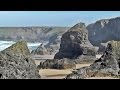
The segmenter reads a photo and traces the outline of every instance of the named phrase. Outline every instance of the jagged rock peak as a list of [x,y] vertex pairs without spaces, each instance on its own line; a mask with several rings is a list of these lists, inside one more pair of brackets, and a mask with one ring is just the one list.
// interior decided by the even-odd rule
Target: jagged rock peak
[[108,23],[109,21],[109,19],[102,19],[97,21],[95,22],[98,23],[100,22],[103,23]]
[[30,52],[27,46],[27,42],[23,40],[17,42],[16,43],[2,51],[0,52],[4,53],[9,52],[13,55],[30,55]]
[[79,22],[81,23],[78,23],[75,25],[70,29],[69,30],[69,31],[73,31],[76,30],[74,31],[79,30],[86,30],[86,26],[85,23]]

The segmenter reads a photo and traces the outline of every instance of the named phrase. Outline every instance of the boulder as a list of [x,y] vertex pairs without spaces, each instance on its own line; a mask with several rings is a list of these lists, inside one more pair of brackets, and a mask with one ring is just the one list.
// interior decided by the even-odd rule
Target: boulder
[[75,63],[71,60],[65,59],[57,60],[59,59],[55,59],[51,60],[49,59],[44,62],[40,62],[40,66],[39,64],[38,67],[40,70],[41,68],[44,69],[75,69],[76,67]]
[[66,32],[62,35],[61,41],[60,48],[58,53],[56,53],[54,58],[57,59],[61,59],[65,58],[74,59],[78,58],[80,55],[84,55],[95,56],[96,52],[96,51],[92,44],[89,42],[88,37],[88,32],[84,23],[79,23],[77,24],[71,28]]
[[104,53],[101,57],[101,58],[97,60],[92,64],[90,66],[81,68],[77,70],[77,71],[70,74],[66,76],[66,79],[82,79],[88,77],[98,77],[113,76],[119,76],[119,71],[120,63],[119,65],[120,61],[119,62],[120,58],[119,60],[120,55],[120,51],[119,47],[120,43],[119,41],[110,41],[112,42],[108,43],[107,47]]
[[30,58],[29,59],[29,55],[30,53],[28,47],[27,49],[27,44],[23,41],[19,41],[1,52],[0,53],[0,79],[40,79],[39,70],[38,72],[37,66],[36,66],[34,61]]

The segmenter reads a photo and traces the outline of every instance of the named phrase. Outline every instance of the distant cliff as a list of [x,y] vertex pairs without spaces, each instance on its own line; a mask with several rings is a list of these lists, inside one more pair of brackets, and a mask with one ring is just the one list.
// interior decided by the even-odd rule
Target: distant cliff
[[[71,28],[69,27],[0,27],[0,40],[8,40],[17,41],[22,39],[23,40],[29,41],[30,42],[34,42],[49,41],[53,43],[54,40],[52,40],[55,35],[61,36],[64,33],[69,29]],[[102,43],[105,43],[109,41],[113,40],[117,41],[120,40],[120,17],[116,17],[116,18],[107,19],[103,19],[95,22],[95,23],[90,24],[87,26],[88,34],[88,38],[92,45],[99,46],[101,42]],[[55,38],[57,38],[56,36]]]
[[8,40],[12,41],[10,40],[14,41],[21,40],[25,40],[29,42],[35,42],[46,41],[50,40],[48,39],[55,34],[63,33],[64,32],[68,29],[70,28],[68,27],[0,27],[0,40]]
[[94,23],[87,26],[88,31],[88,35],[90,42],[94,45],[100,45],[100,43],[106,43],[107,41],[116,40],[120,40],[120,17],[116,17],[118,18],[104,19],[97,21]]

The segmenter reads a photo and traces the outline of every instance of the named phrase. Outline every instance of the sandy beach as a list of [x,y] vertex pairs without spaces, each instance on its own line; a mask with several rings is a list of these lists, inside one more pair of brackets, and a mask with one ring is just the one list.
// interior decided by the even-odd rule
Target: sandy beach
[[[40,69],[39,72],[40,76],[41,74],[41,79],[61,79],[65,78],[65,76],[71,73],[72,73],[73,69],[66,69],[62,70],[54,69]],[[35,60],[35,64],[38,65],[40,64],[38,63],[45,61],[46,57],[47,57],[48,60],[49,58],[52,59],[53,58],[53,54],[51,57],[49,54],[48,58],[45,54],[45,56],[39,56],[42,57],[42,60],[38,59],[40,60]],[[88,78],[84,78],[87,79],[116,79],[118,78],[108,77],[92,77]],[[90,63],[86,64],[76,64],[76,69],[87,66],[91,65],[93,63]],[[99,54],[97,58],[100,58],[100,56]]]
[[[72,73],[73,69],[66,69],[62,70],[52,69],[41,69],[40,71],[39,69],[39,74],[40,74],[42,79],[61,79],[65,78],[65,76],[71,73]],[[76,68],[80,68],[85,66],[89,66],[91,64],[78,64],[77,63]]]

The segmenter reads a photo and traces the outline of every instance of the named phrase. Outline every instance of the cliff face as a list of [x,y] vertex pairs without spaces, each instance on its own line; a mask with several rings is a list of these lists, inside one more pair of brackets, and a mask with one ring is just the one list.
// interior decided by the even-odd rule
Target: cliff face
[[57,34],[65,32],[68,28],[66,27],[0,27],[0,40],[11,40],[9,41],[13,40],[11,41],[25,40],[29,42],[37,42],[44,41],[48,41],[51,36],[57,33]]
[[120,17],[116,17],[118,18],[106,19],[100,20],[94,23],[87,26],[88,32],[88,37],[90,41],[92,44],[97,46],[101,44],[99,43],[106,43],[107,41],[116,40],[116,41],[120,40],[120,34],[119,36],[120,30]]

